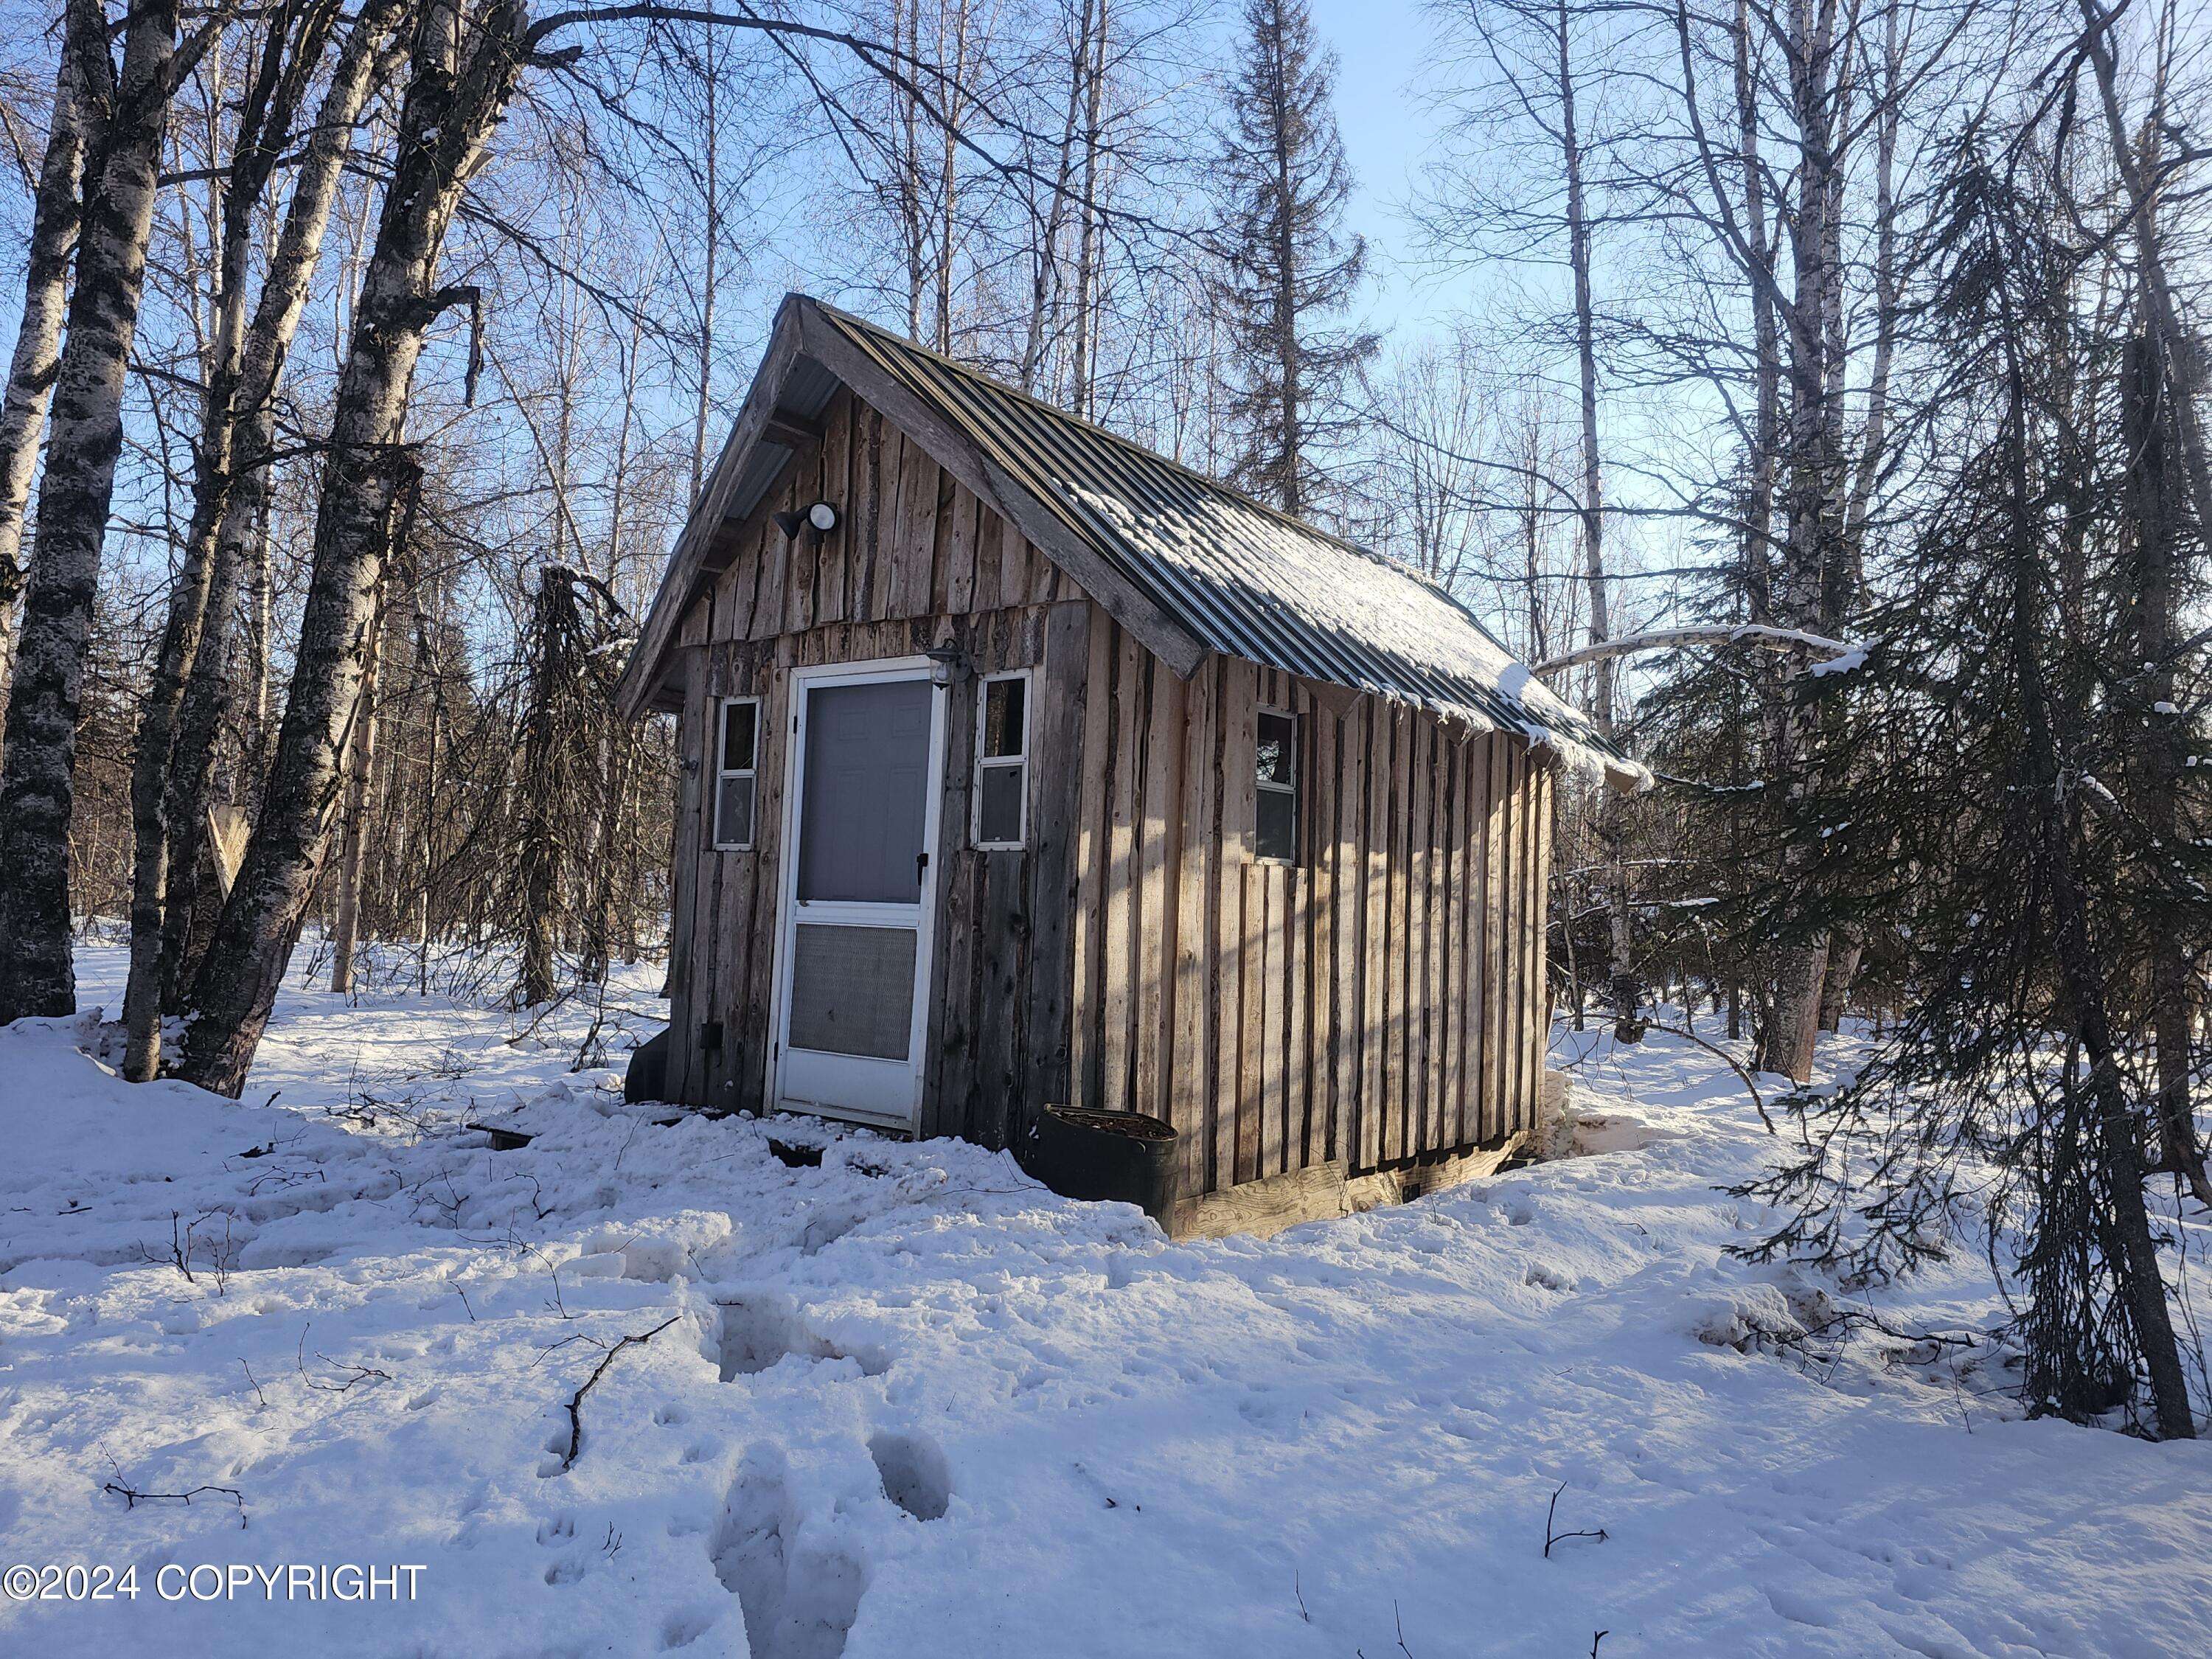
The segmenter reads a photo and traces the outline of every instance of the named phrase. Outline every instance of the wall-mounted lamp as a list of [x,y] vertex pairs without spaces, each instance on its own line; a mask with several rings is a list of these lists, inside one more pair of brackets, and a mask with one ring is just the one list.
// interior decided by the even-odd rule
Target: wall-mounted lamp
[[838,520],[836,507],[825,501],[817,501],[805,510],[778,510],[772,514],[773,519],[787,540],[795,540],[802,529],[810,527],[818,534],[825,533],[835,528]]
[[965,653],[956,646],[939,646],[924,653],[931,665],[930,677],[932,684],[939,687],[949,687],[963,683],[972,675],[972,668]]

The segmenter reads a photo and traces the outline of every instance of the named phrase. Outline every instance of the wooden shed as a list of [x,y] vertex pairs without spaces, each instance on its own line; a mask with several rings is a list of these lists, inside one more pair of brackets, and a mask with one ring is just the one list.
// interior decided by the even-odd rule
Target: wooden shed
[[1015,1146],[1048,1103],[1154,1114],[1180,1130],[1180,1231],[1265,1223],[1401,1191],[1508,1146],[1537,1121],[1548,1014],[1544,919],[1551,819],[1561,761],[1632,781],[1638,770],[1520,666],[1458,600],[1412,572],[823,303],[789,295],[749,397],[675,550],[622,688],[627,712],[678,714],[684,769],[674,863],[666,1095],[701,1108],[809,1110],[901,1132]]

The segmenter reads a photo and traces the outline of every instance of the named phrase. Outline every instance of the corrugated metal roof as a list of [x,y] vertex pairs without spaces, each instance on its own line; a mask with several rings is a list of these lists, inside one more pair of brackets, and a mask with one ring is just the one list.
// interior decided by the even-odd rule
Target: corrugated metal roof
[[1533,678],[1460,599],[1425,576],[1381,555],[1316,529],[1149,450],[872,325],[815,301],[820,314],[880,368],[942,413],[1012,481],[1058,517],[1097,556],[1207,648],[1308,678],[1417,705],[1476,726],[1522,733],[1595,767],[1640,777],[1644,772],[1589,720]]

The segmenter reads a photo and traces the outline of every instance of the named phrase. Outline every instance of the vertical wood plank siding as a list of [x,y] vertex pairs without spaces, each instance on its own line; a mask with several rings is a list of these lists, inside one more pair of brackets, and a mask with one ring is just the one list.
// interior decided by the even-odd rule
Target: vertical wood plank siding
[[[1342,1156],[1356,1173],[1444,1154],[1534,1125],[1548,1018],[1541,933],[1553,778],[1517,738],[1457,735],[1428,714],[1316,689],[1275,671],[1217,656],[1186,685],[1150,661],[1103,611],[1092,606],[1075,884],[1074,1073],[1080,1103],[1164,1115],[1182,1132],[1184,1192],[1192,1195]],[[1293,864],[1255,857],[1255,721],[1262,708],[1291,713],[1299,721],[1300,845]]]
[[[787,689],[793,667],[909,656],[948,642],[966,651],[977,675],[1031,667],[1029,838],[1023,850],[983,852],[969,844],[977,678],[949,696],[936,924],[925,1063],[923,1129],[1004,1144],[1024,1099],[1066,1097],[1071,886],[1091,606],[1047,560],[1005,556],[1005,524],[874,410],[841,392],[823,413],[821,440],[794,458],[778,489],[729,534],[725,571],[686,617],[678,648],[690,659],[680,729],[687,762],[674,854],[670,1093],[693,1105],[758,1109],[763,1102],[778,930],[783,797],[793,714]],[[712,847],[714,707],[729,696],[761,698],[755,848],[722,852]],[[771,515],[822,498],[838,507],[837,526],[787,545]]]
[[[1554,779],[1517,738],[1457,735],[1431,716],[1218,655],[1180,681],[1005,521],[867,405],[840,392],[776,491],[729,535],[723,573],[685,618],[684,776],[674,851],[670,1092],[695,1105],[759,1109],[767,1073],[793,668],[912,655],[948,642],[965,651],[977,675],[1030,668],[1028,844],[1012,852],[969,844],[979,678],[949,696],[937,919],[926,1038],[922,1131],[1009,1145],[1041,1103],[1062,1101],[1164,1115],[1181,1129],[1186,1196],[1340,1158],[1358,1174],[1496,1139],[1534,1122],[1548,1017],[1542,925]],[[726,696],[761,698],[756,845],[746,852],[712,848],[714,704]],[[1263,708],[1297,717],[1300,805],[1297,859],[1286,863],[1256,857],[1255,720]],[[770,515],[821,498],[838,506],[837,527],[788,545]]]

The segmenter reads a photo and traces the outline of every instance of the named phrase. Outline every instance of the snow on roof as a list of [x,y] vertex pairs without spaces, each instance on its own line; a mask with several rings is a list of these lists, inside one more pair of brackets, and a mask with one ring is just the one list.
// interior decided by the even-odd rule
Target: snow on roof
[[1427,710],[1471,729],[1521,735],[1593,773],[1646,782],[1649,773],[1517,662],[1461,601],[1430,579],[1377,553],[1321,531],[1143,447],[880,328],[815,301],[821,315],[910,392],[926,399],[1004,474],[1079,536],[1088,549],[1205,648]]

